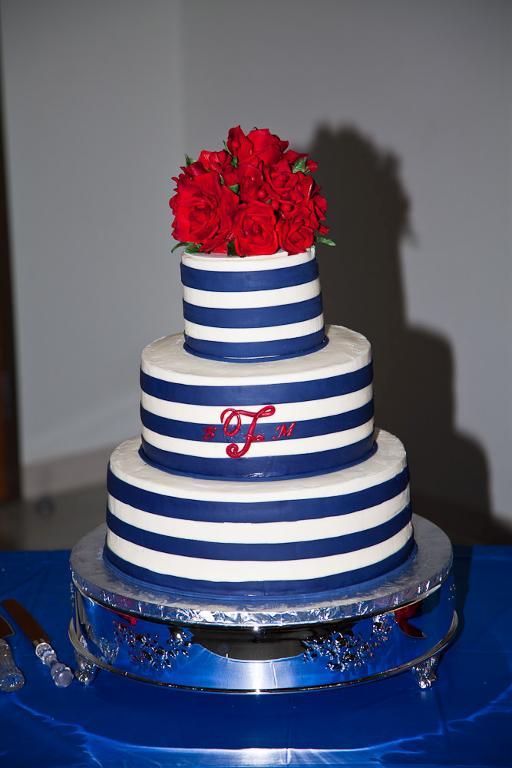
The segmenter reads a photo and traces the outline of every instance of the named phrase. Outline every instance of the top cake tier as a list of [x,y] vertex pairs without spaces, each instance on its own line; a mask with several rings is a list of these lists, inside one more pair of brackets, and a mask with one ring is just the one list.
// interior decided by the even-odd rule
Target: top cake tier
[[269,256],[233,257],[211,254],[183,254],[181,268],[184,299],[185,349],[195,355],[212,359],[233,362],[254,362],[289,358],[308,354],[319,349],[326,343],[320,282],[314,248],[310,248],[307,252],[290,256],[282,251]]

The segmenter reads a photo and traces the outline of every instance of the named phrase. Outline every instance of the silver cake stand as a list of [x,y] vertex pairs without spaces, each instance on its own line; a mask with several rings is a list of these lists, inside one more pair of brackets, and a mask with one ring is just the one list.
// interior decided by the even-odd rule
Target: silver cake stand
[[370,681],[411,669],[420,687],[428,688],[435,679],[439,656],[456,633],[455,591],[452,573],[452,549],[448,537],[434,523],[413,515],[416,551],[405,565],[384,577],[352,588],[321,593],[307,598],[208,600],[196,595],[163,591],[126,577],[103,560],[105,526],[100,526],[80,540],[71,553],[73,614],[68,633],[77,658],[77,678],[89,685],[99,668],[159,685],[193,689],[241,692],[265,692],[347,685]]

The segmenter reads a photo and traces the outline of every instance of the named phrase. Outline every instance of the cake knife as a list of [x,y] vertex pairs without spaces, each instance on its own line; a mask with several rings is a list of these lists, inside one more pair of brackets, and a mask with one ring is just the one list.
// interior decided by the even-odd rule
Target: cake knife
[[10,646],[5,638],[13,635],[14,631],[6,619],[0,616],[0,690],[6,692],[12,692],[20,689],[26,683],[23,674],[15,664]]
[[11,616],[29,639],[30,639],[34,647],[36,655],[42,663],[49,667],[51,676],[54,683],[57,687],[68,687],[72,681],[74,676],[72,670],[63,663],[58,661],[56,654],[51,645],[49,637],[32,615],[15,599],[5,599],[1,602],[5,609]]

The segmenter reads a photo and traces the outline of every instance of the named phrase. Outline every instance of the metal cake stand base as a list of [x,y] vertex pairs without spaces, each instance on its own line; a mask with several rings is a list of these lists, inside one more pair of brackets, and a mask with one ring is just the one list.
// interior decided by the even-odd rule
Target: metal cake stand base
[[71,555],[73,614],[68,633],[77,658],[77,679],[89,685],[99,668],[155,684],[182,688],[254,693],[338,686],[360,683],[410,670],[421,688],[428,688],[435,679],[439,656],[456,633],[455,591],[452,573],[452,548],[446,535],[435,525],[418,516],[413,516],[416,550],[405,565],[382,578],[349,588],[298,598],[221,598],[214,600],[197,595],[162,591],[126,577],[103,560],[105,525],[93,530],[76,545]]

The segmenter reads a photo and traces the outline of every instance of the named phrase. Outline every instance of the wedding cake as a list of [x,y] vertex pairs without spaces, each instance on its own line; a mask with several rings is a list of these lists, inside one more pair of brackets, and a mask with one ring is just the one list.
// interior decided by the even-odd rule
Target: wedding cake
[[129,577],[167,590],[212,597],[281,597],[307,595],[366,582],[396,569],[412,556],[414,549],[406,453],[399,439],[374,427],[371,346],[361,334],[338,325],[325,328],[315,243],[331,244],[325,224],[326,202],[312,176],[317,165],[306,155],[297,153],[264,128],[246,134],[237,127],[229,132],[226,148],[218,152],[203,151],[196,162],[187,159],[171,202],[176,240],[185,247],[181,263],[185,333],[158,339],[143,349],[141,365],[141,438],[126,441],[112,453],[108,471],[107,535],[103,554],[108,564]]

